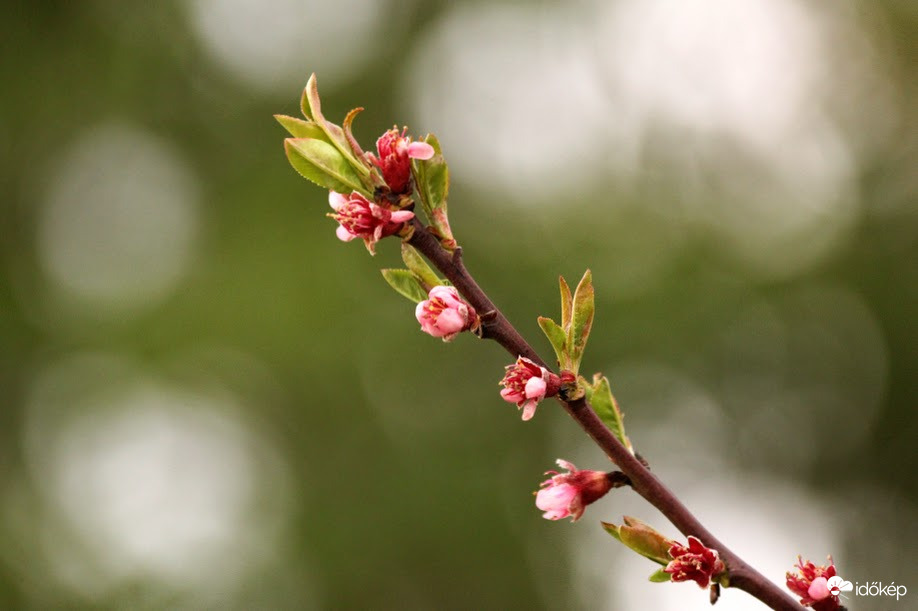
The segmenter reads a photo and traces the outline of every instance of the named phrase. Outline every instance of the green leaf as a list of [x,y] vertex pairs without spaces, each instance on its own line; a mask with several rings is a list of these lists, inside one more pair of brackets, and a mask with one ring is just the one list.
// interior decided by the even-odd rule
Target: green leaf
[[585,346],[591,330],[595,308],[591,272],[587,270],[577,287],[573,297],[571,326],[568,332],[568,343],[574,373],[578,370]]
[[360,179],[346,159],[338,152],[336,148],[321,140],[306,138],[287,138],[285,142],[285,148],[289,161],[298,172],[306,178],[319,185],[346,194],[355,190],[369,196]]
[[669,549],[674,542],[667,538],[645,523],[633,517],[624,516],[624,524],[618,528],[620,541],[636,552],[664,566],[670,562]]
[[660,568],[652,574],[648,578],[650,582],[657,583],[662,583],[670,581],[672,576],[671,574],[664,571],[664,568]]
[[415,276],[418,283],[425,291],[425,295],[424,299],[426,299],[426,293],[435,286],[445,284],[427,263],[417,250],[406,243],[402,241],[401,251],[403,260],[408,268]]
[[625,516],[622,525],[601,522],[603,528],[611,535],[631,549],[653,561],[665,566],[671,561],[669,550],[674,541],[668,539],[645,523],[633,517]]
[[354,137],[352,131],[352,124],[357,115],[365,109],[362,106],[351,110],[346,116],[342,124],[345,137],[353,153],[357,158],[362,159],[364,154],[364,152],[357,141]]
[[305,121],[301,119],[284,115],[277,114],[273,117],[295,138],[312,138],[327,141],[327,136],[321,128],[316,124],[310,121]]
[[309,78],[307,84],[302,93],[300,103],[300,108],[303,115],[309,120],[314,120],[313,114],[311,108],[311,103],[310,96],[314,96],[316,100],[316,105],[319,106],[318,94],[315,73],[312,73]]
[[617,525],[611,523],[601,522],[601,526],[605,529],[607,533],[611,535],[618,540],[621,541],[621,538],[619,530],[621,528]]
[[561,295],[562,321],[561,325],[565,332],[569,331],[571,323],[572,299],[570,288],[563,276],[559,276],[560,291]]
[[327,121],[322,114],[320,98],[317,87],[317,79],[314,72],[310,77],[304,90],[301,100],[301,109],[305,117],[312,119],[327,135],[326,140],[339,151],[353,169],[362,176],[370,176],[370,170],[361,162],[354,157],[350,145],[344,132],[341,127]]
[[455,241],[448,221],[447,206],[450,179],[448,166],[443,156],[439,141],[433,134],[429,134],[422,140],[434,148],[434,155],[428,160],[412,160],[412,168],[418,193],[426,215],[445,245],[455,247]]
[[562,369],[565,369],[568,361],[566,353],[566,335],[564,331],[556,322],[549,318],[539,316],[538,323],[543,332],[547,337],[553,348],[557,357],[559,365]]
[[416,180],[419,192],[425,211],[429,213],[435,209],[446,208],[449,188],[449,170],[442,153],[439,141],[433,134],[429,134],[422,140],[434,148],[434,154],[429,160],[414,160],[413,164],[416,170]]
[[626,435],[623,421],[624,417],[611,391],[608,379],[597,373],[594,377],[592,386],[586,384],[587,398],[595,412],[629,451],[634,454],[633,448],[630,441]]
[[389,285],[400,294],[412,301],[414,303],[418,303],[427,299],[427,292],[423,290],[414,274],[410,270],[404,269],[382,269],[381,273]]

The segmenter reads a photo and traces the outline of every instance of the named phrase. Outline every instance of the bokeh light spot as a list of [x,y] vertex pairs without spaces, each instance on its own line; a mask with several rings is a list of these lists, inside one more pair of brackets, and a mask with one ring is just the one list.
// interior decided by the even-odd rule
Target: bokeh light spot
[[370,56],[368,47],[375,28],[379,26],[386,3],[369,0],[342,0],[334,2],[287,0],[189,0],[188,5],[191,24],[210,53],[231,73],[250,86],[267,91],[286,91],[297,84],[302,87],[309,72],[314,71],[322,75],[322,82],[332,84],[343,81]]
[[30,472],[51,515],[57,515],[67,535],[44,539],[44,554],[63,585],[94,596],[127,581],[140,580],[200,594],[228,588],[270,560],[289,507],[289,476],[284,463],[263,437],[248,427],[232,394],[178,387],[145,374],[127,361],[107,355],[81,353],[47,368],[33,383],[24,437]]
[[38,233],[39,261],[54,287],[85,307],[120,311],[149,306],[166,296],[180,279],[190,263],[198,222],[198,183],[179,154],[167,143],[140,128],[126,124],[110,123],[97,126],[70,145],[48,170],[50,176],[48,194],[40,210]]

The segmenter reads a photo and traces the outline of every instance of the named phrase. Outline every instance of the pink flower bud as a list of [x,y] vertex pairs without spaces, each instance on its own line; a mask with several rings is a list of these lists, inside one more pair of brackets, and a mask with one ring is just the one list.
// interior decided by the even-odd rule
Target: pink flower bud
[[499,383],[506,387],[499,393],[506,401],[517,404],[518,408],[523,410],[522,420],[527,421],[533,417],[538,404],[544,397],[556,395],[560,386],[560,378],[527,358],[519,357],[517,361],[512,365],[507,366],[505,376]]
[[606,494],[613,486],[606,472],[586,470],[579,470],[570,462],[558,458],[557,464],[569,472],[561,474],[554,471],[546,472],[551,478],[541,483],[541,488],[536,495],[536,506],[543,511],[543,519],[555,520],[571,517],[573,522],[581,517],[586,506],[594,502]]
[[717,550],[705,547],[700,540],[693,536],[688,536],[688,547],[676,542],[669,548],[669,555],[673,558],[663,570],[671,575],[672,582],[693,580],[702,588],[707,588],[711,580],[726,570],[724,563],[719,558]]
[[392,210],[369,201],[361,194],[355,191],[348,196],[330,190],[329,203],[335,212],[329,216],[339,222],[339,226],[336,232],[337,237],[343,241],[349,241],[355,238],[363,239],[368,250],[371,254],[375,254],[375,245],[381,238],[395,234],[400,230],[403,224],[414,217],[414,213],[407,210]]
[[828,587],[828,579],[836,575],[836,569],[830,555],[828,559],[828,565],[816,565],[808,560],[805,564],[799,555],[795,573],[786,572],[786,586],[800,598],[800,603],[805,606],[810,606],[817,611],[838,611],[841,607],[838,597],[831,592]]
[[417,159],[426,160],[432,158],[435,152],[432,146],[423,142],[413,142],[405,135],[406,129],[400,135],[396,127],[385,132],[377,141],[378,158],[370,153],[368,156],[372,162],[381,169],[384,180],[393,194],[403,194],[409,190],[411,174],[410,159]]
[[428,299],[419,303],[416,308],[416,317],[421,325],[421,329],[432,336],[441,338],[445,341],[451,341],[460,332],[476,328],[480,322],[473,307],[462,300],[455,288],[447,286],[435,286],[428,292]]

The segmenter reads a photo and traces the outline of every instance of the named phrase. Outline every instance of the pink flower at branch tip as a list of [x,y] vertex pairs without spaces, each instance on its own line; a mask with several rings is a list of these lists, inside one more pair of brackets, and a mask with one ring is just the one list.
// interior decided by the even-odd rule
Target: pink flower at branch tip
[[538,403],[544,398],[556,395],[560,386],[560,378],[543,367],[524,357],[519,357],[515,363],[506,367],[506,373],[500,383],[505,387],[500,393],[503,399],[509,402],[517,404],[518,408],[523,410],[522,421],[530,420],[534,415]]
[[838,597],[832,595],[828,587],[828,579],[837,575],[832,557],[828,556],[828,565],[815,565],[812,561],[803,562],[802,557],[798,556],[796,565],[797,573],[786,572],[786,584],[788,588],[800,597],[800,603],[805,606],[809,606],[818,611],[836,611],[841,608]]
[[381,170],[385,181],[392,193],[397,194],[406,193],[409,189],[411,174],[410,159],[428,160],[434,156],[435,152],[432,146],[424,142],[411,142],[410,138],[405,135],[407,130],[405,128],[400,135],[398,129],[394,127],[383,134],[376,142],[378,155],[368,154],[368,158]]
[[414,213],[408,210],[392,210],[370,201],[356,190],[348,196],[330,190],[329,199],[329,204],[335,212],[328,215],[340,224],[336,232],[337,237],[343,241],[349,241],[355,238],[363,239],[368,250],[371,254],[375,254],[375,245],[380,239],[397,233],[405,222],[409,221],[414,217]]
[[466,330],[477,328],[479,320],[475,309],[461,298],[455,288],[450,286],[435,286],[428,292],[428,299],[417,304],[416,311],[416,317],[421,326],[422,331],[434,337],[442,338],[446,342],[451,341],[459,333]]
[[594,502],[603,496],[613,487],[607,473],[599,471],[579,470],[571,463],[559,458],[556,463],[569,472],[561,474],[554,471],[546,472],[551,478],[542,482],[541,488],[536,494],[536,507],[543,511],[543,518],[556,521],[570,516],[576,522],[582,515],[586,506]]
[[663,570],[670,575],[673,582],[693,580],[702,588],[707,588],[711,580],[725,571],[726,567],[720,559],[717,550],[705,547],[699,539],[693,536],[688,536],[688,547],[677,542],[672,545],[668,551],[672,559]]

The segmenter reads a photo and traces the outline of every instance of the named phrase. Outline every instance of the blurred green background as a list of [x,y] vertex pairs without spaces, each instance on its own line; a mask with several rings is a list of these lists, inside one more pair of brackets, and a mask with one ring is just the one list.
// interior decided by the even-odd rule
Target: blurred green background
[[[583,369],[609,375],[637,448],[727,544],[780,583],[798,553],[818,561],[831,552],[845,579],[907,585],[907,599],[851,599],[850,609],[913,609],[918,592],[916,333],[916,4],[904,1],[692,0],[459,3],[408,1],[189,0],[163,3],[14,2],[3,8],[0,245],[0,609],[704,609],[707,596],[689,584],[648,584],[653,565],[622,550],[596,523],[632,514],[676,534],[657,513],[623,489],[600,501],[575,525],[542,520],[530,494],[558,456],[585,468],[607,468],[604,458],[553,403],[526,424],[497,394],[507,357],[497,346],[464,335],[448,346],[419,332],[411,304],[387,289],[377,269],[397,264],[397,241],[384,241],[377,257],[335,239],[324,192],[297,176],[284,159],[275,113],[295,114],[308,73],[317,71],[326,116],[338,122],[353,106],[366,106],[355,128],[366,149],[393,123],[439,135],[452,170],[451,220],[471,271],[520,330],[547,356],[535,317],[557,315],[556,278],[594,270],[598,314]],[[761,608],[744,594],[725,591],[724,609]]]

